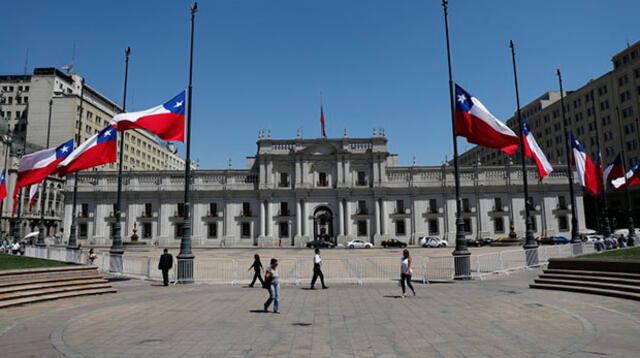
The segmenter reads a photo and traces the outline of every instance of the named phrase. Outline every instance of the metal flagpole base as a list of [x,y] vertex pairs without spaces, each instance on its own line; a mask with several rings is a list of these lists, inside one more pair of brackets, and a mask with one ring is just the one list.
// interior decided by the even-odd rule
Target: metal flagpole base
[[114,273],[122,273],[123,271],[123,255],[122,253],[110,252],[109,255],[109,272]]
[[454,253],[454,267],[455,273],[454,280],[467,280],[471,279],[471,264],[470,255],[462,255],[456,256]]
[[539,248],[533,248],[531,249],[525,249],[525,252],[526,266],[529,267],[537,266],[539,264],[538,249]]
[[188,258],[183,258],[177,257],[177,277],[178,283],[184,284],[189,283],[193,283],[194,281],[193,275],[194,271],[194,257]]

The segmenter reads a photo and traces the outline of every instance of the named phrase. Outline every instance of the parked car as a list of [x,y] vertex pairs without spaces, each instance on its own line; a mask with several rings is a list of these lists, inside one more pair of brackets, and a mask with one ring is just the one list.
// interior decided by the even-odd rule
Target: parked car
[[346,247],[350,249],[359,248],[372,248],[373,246],[373,244],[369,242],[365,242],[365,241],[358,239],[354,239],[356,240],[349,241],[346,246]]
[[551,244],[557,245],[560,244],[567,244],[571,242],[571,240],[565,237],[561,236],[552,236],[550,240],[551,240]]
[[474,246],[479,247],[483,246],[490,245],[492,244],[493,240],[488,238],[482,238],[478,239],[467,239],[467,246]]
[[603,235],[593,234],[588,234],[590,235],[585,235],[581,236],[581,238],[582,242],[590,244],[594,244],[599,238],[604,238]]
[[308,247],[306,248],[333,248],[336,246],[333,242],[321,240],[313,240],[308,242],[307,242],[306,246]]
[[431,248],[440,248],[445,247],[447,246],[447,242],[437,237],[426,237],[424,241],[421,243],[422,247]]
[[436,236],[422,236],[418,238],[418,245],[422,246],[431,238],[433,238],[440,239]]
[[391,247],[399,247],[404,248],[402,247],[407,247],[407,243],[404,242],[397,239],[386,239],[381,242],[381,244],[384,248]]

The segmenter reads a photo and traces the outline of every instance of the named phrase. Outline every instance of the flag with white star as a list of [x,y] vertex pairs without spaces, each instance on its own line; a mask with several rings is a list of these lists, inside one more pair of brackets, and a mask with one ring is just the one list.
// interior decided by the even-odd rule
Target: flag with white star
[[55,173],[61,176],[64,176],[77,171],[91,168],[108,163],[116,162],[117,158],[117,131],[113,126],[109,125],[91,137],[86,141],[80,145],[57,166]]
[[18,175],[14,195],[18,193],[20,188],[26,186],[42,182],[48,175],[52,174],[58,164],[64,160],[67,156],[73,152],[74,146],[74,141],[72,139],[56,147],[42,150],[26,155],[21,158],[20,164],[17,173]]

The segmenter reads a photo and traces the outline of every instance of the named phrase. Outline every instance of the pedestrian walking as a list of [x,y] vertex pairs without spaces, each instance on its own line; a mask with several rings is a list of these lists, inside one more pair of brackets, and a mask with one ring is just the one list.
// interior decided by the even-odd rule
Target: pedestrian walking
[[255,283],[256,279],[258,279],[263,287],[265,286],[265,282],[261,276],[261,272],[263,267],[261,263],[260,258],[258,254],[254,254],[254,260],[253,264],[249,267],[248,271],[252,269],[254,270],[254,275],[249,287],[253,287]]
[[163,281],[164,286],[168,286],[169,280],[168,276],[168,272],[172,267],[173,263],[173,259],[171,254],[168,253],[168,249],[166,247],[163,251],[163,253],[160,258],[159,262],[158,269],[162,271]]
[[410,256],[409,252],[406,248],[403,252],[401,260],[401,276],[402,298],[406,297],[405,293],[406,293],[405,281],[408,287],[409,287],[415,296],[416,294],[411,282],[413,270],[412,272],[412,260]]
[[313,272],[313,276],[310,289],[315,289],[315,284],[318,277],[320,278],[322,289],[326,289],[329,288],[325,285],[324,278],[321,268],[322,263],[322,259],[320,255],[320,250],[316,248],[315,250],[314,263]]
[[14,242],[11,246],[11,250],[13,255],[18,255],[20,247],[20,244],[18,242]]
[[88,264],[93,265],[95,260],[97,257],[97,255],[95,254],[93,249],[90,249],[87,256],[87,260]]
[[265,284],[269,291],[269,297],[264,304],[264,311],[268,313],[268,309],[272,302],[274,303],[274,313],[279,313],[280,305],[280,290],[279,273],[277,269],[278,265],[278,259],[272,258],[270,262],[270,266],[265,270]]

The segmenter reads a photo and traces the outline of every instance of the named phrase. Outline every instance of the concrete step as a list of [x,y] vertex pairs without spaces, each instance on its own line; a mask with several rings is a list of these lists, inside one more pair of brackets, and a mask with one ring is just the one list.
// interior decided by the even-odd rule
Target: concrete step
[[77,276],[93,275],[97,275],[97,267],[93,266],[74,266],[72,267],[64,267],[46,268],[32,269],[10,270],[0,271],[0,283],[40,279],[47,278],[57,278]]
[[80,276],[59,277],[55,276],[36,279],[20,281],[4,282],[0,282],[0,289],[6,287],[10,287],[22,285],[28,285],[41,283],[54,282],[73,281],[78,280],[103,279],[103,276],[99,274],[94,274],[90,275],[89,274]]
[[615,272],[599,271],[575,270],[555,269],[545,269],[543,272],[546,274],[559,274],[582,275],[592,276],[607,277],[612,277],[628,279],[636,279],[640,280],[640,274],[628,273]]
[[539,278],[544,279],[569,280],[581,281],[598,282],[610,283],[614,284],[631,285],[640,286],[640,279],[634,279],[611,277],[605,277],[589,275],[582,275],[564,274],[550,273],[548,274],[544,273],[540,274]]
[[588,287],[573,286],[569,286],[552,284],[543,284],[533,283],[535,284],[530,284],[529,288],[539,289],[543,289],[558,290],[574,292],[607,296],[628,299],[640,301],[640,294],[631,292],[620,291]]
[[632,292],[640,294],[640,287],[631,285],[626,285],[609,283],[599,282],[593,282],[578,280],[568,280],[546,279],[536,279],[533,281],[537,284],[555,285],[568,286],[587,287],[610,290],[614,290],[628,292]]
[[108,282],[100,277],[96,279],[86,279],[63,281],[50,281],[39,283],[31,284],[17,285],[6,287],[0,287],[0,295],[7,293],[24,291],[39,290],[49,288],[55,288],[69,286],[76,286],[98,284],[104,284]]
[[0,309],[8,307],[26,304],[46,301],[55,300],[65,298],[81,296],[103,294],[111,293],[115,293],[118,291],[113,288],[101,288],[97,289],[80,290],[55,293],[49,294],[4,300],[0,301]]
[[79,285],[51,288],[46,288],[35,290],[14,292],[10,293],[0,294],[0,301],[37,296],[60,293],[68,292],[73,291],[79,291],[96,289],[111,288],[110,284],[102,283],[100,284]]

